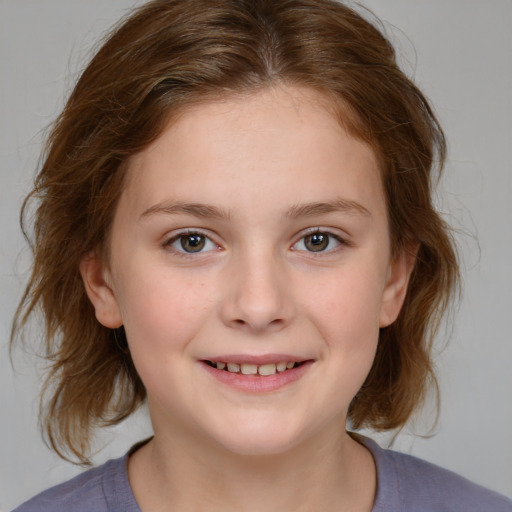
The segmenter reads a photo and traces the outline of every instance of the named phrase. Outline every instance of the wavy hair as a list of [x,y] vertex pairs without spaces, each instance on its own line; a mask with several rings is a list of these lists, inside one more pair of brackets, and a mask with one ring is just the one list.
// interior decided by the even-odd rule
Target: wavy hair
[[388,210],[392,248],[395,254],[414,244],[419,247],[405,302],[396,322],[381,330],[376,357],[368,377],[349,408],[349,418],[355,428],[366,426],[381,430],[400,428],[423,402],[427,390],[436,383],[431,356],[433,338],[458,282],[458,265],[450,230],[432,205],[432,191],[445,160],[446,146],[444,135],[426,98],[398,67],[392,45],[379,28],[353,9],[332,0],[153,0],[141,6],[114,29],[83,72],[50,133],[35,186],[23,205],[37,204],[31,240],[34,258],[32,272],[13,324],[12,344],[35,311],[41,310],[45,321],[44,354],[49,364],[41,405],[41,416],[50,446],[60,455],[87,463],[92,432],[96,427],[119,423],[145,401],[145,390],[130,357],[123,329],[111,330],[99,324],[85,292],[79,270],[80,260],[93,249],[108,253],[108,236],[116,205],[122,191],[127,159],[157,138],[171,118],[192,105],[233,94],[248,93],[280,83],[314,89],[328,99],[351,134],[369,143],[379,157]]

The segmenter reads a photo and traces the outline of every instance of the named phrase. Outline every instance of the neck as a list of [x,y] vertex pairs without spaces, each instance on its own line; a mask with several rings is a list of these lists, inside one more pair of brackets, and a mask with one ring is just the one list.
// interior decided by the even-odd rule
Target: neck
[[181,435],[177,436],[155,431],[155,438],[132,455],[129,461],[128,474],[135,497],[143,512],[150,512],[168,509],[194,511],[204,510],[228,512],[233,511],[253,512],[264,510],[269,512],[286,510],[303,511],[316,510],[341,512],[346,511],[371,512],[376,487],[376,472],[372,456],[367,450],[344,432],[339,430],[332,435],[320,437],[294,447],[284,453],[273,455],[241,455],[227,451],[221,446],[208,446],[194,437],[187,440]]

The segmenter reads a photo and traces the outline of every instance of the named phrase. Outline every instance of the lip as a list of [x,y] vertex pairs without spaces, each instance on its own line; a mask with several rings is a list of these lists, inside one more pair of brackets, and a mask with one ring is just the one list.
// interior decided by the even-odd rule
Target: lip
[[226,355],[218,355],[204,358],[204,360],[215,362],[217,362],[251,364],[261,365],[265,364],[281,362],[291,362],[302,363],[310,359],[295,355],[287,354],[265,354],[259,355],[237,354],[228,354]]
[[[234,389],[248,393],[267,393],[279,390],[302,378],[308,371],[315,361],[311,359],[298,358],[294,356],[282,354],[273,354],[260,356],[240,355],[215,356],[214,358],[199,361],[203,369],[212,377],[223,384]],[[294,368],[272,375],[267,376],[251,375],[244,375],[223,370],[219,370],[209,365],[206,361],[212,361],[230,363],[255,364],[259,365],[278,362],[291,361],[302,364]]]

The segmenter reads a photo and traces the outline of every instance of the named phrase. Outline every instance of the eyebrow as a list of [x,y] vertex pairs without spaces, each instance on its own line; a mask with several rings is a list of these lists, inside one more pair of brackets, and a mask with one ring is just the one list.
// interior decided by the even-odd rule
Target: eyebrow
[[[359,215],[371,217],[370,211],[361,204],[351,200],[339,198],[332,201],[326,202],[317,202],[294,205],[286,211],[285,216],[294,219],[302,217],[311,217],[331,213],[341,212],[353,215]],[[152,206],[144,211],[139,218],[149,217],[157,214],[176,215],[182,214],[194,216],[200,218],[209,218],[227,220],[231,217],[229,211],[220,208],[215,206],[201,203],[171,202],[163,202]]]
[[144,211],[140,216],[141,219],[147,217],[159,214],[173,215],[177,215],[181,214],[194,216],[200,218],[210,218],[226,220],[230,218],[229,212],[215,206],[199,203],[173,202],[163,202],[152,206]]
[[293,205],[286,213],[286,216],[294,219],[302,217],[311,217],[331,213],[338,213],[336,212],[346,213],[352,215],[360,215],[370,217],[372,216],[369,210],[361,204],[354,201],[340,198],[327,202],[317,202]]

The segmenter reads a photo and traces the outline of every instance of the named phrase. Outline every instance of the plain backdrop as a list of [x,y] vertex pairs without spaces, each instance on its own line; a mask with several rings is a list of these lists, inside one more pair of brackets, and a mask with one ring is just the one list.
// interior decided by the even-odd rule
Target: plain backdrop
[[[442,394],[441,417],[430,438],[419,437],[429,432],[429,411],[396,439],[394,447],[440,464],[490,488],[512,496],[512,222],[512,0],[368,0],[364,3],[383,20],[386,32],[397,46],[400,64],[432,100],[449,140],[449,158],[437,200],[448,221],[456,227],[463,256],[464,296],[457,311],[447,349],[438,350],[437,362]],[[7,347],[11,320],[26,278],[31,256],[19,230],[18,212],[35,172],[45,128],[59,112],[93,46],[109,26],[140,1],[130,0],[0,0],[0,463],[0,512],[6,511],[37,492],[74,475],[82,469],[60,460],[43,445],[37,424],[37,397],[41,382],[34,358],[20,350],[14,353],[15,372],[10,364]],[[99,445],[106,445],[94,458],[97,463],[124,453],[133,443],[152,432],[143,411],[136,417],[102,435]],[[378,437],[385,444],[390,436]]]

